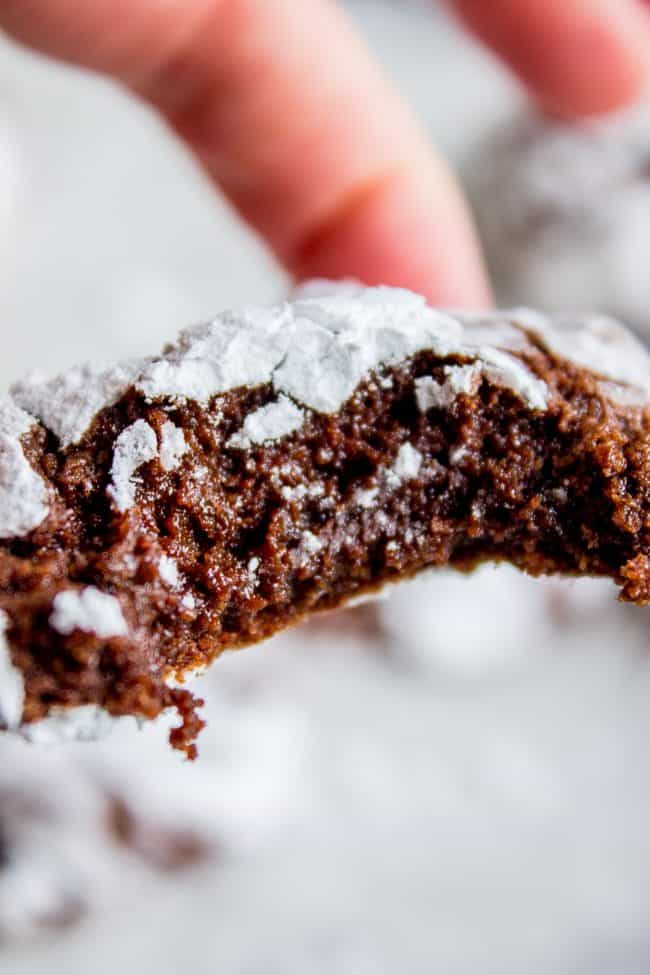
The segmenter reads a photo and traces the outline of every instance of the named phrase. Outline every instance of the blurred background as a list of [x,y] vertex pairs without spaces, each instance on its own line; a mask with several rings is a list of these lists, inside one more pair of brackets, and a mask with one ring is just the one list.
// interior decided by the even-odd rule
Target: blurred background
[[[0,741],[0,971],[5,974],[145,972],[244,975],[483,974],[640,975],[650,970],[650,668],[647,611],[619,606],[607,582],[532,581],[506,568],[486,567],[468,578],[440,572],[395,590],[380,602],[321,620],[219,662],[201,682],[208,722],[194,766],[167,749],[164,722],[141,730],[124,720],[106,742],[41,751],[7,738]],[[5,336],[0,372],[3,388],[31,367],[55,370],[85,359],[102,360],[154,351],[184,324],[205,319],[226,305],[279,298],[288,284],[260,243],[238,223],[181,147],[148,111],[109,84],[51,64],[0,41],[0,304]],[[644,108],[603,125],[570,130],[536,121],[504,72],[429,3],[351,0],[349,6],[371,44],[442,150],[460,169],[472,198],[502,301],[554,307],[598,307],[622,315],[649,336],[650,131]]]

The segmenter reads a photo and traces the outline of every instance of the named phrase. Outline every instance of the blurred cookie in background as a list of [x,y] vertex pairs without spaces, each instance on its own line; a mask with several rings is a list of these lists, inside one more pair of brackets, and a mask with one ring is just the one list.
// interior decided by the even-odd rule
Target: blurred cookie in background
[[526,113],[495,129],[479,143],[465,165],[464,178],[474,208],[499,305],[525,304],[549,310],[582,311],[595,309],[619,317],[650,339],[650,103],[603,120],[569,124]]

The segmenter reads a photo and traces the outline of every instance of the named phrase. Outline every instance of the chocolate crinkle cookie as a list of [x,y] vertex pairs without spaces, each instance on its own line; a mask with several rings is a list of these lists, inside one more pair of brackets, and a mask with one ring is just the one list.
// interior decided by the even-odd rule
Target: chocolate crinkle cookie
[[[107,761],[106,756],[87,765],[65,751],[40,757],[35,749],[26,754],[23,742],[4,740],[0,773],[0,955],[8,943],[27,941],[73,926],[124,899],[127,890],[131,897],[148,900],[164,876],[173,882],[187,871],[217,862],[220,854],[215,828],[195,814],[201,798],[192,792],[194,815],[187,813],[188,787],[161,802],[159,789],[152,788],[152,771],[160,773],[162,768],[150,750],[147,775],[136,775],[122,763]],[[200,787],[209,794],[209,783],[202,777]]]
[[200,703],[181,682],[226,650],[257,642],[317,611],[333,608],[432,566],[450,565],[467,570],[483,560],[506,560],[529,572],[605,575],[616,579],[624,599],[642,603],[650,600],[650,372],[648,356],[634,337],[611,319],[551,319],[526,310],[462,316],[434,310],[420,297],[402,290],[316,283],[304,287],[289,304],[224,313],[208,324],[187,330],[159,356],[102,370],[84,365],[50,380],[36,375],[16,384],[0,409],[0,717],[4,726],[34,741],[96,737],[120,715],[151,719],[170,707],[180,715],[170,743],[194,758]]
[[494,129],[477,146],[465,164],[464,178],[471,198],[499,301],[506,304],[524,301],[547,310],[581,310],[597,308],[621,318],[650,339],[650,234],[650,102],[602,119],[568,123],[527,112]]

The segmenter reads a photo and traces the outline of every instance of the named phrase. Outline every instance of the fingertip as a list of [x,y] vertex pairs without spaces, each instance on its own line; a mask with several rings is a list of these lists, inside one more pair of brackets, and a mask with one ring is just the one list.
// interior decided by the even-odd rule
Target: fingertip
[[407,288],[423,295],[435,306],[481,309],[492,305],[492,295],[473,223],[455,181],[442,164],[423,161],[416,165],[395,171],[371,187],[308,238],[287,260],[294,274],[301,280],[313,277],[339,278],[352,276],[369,285],[381,284]]
[[488,4],[478,0],[450,0],[452,6],[471,30],[486,44],[493,49],[524,83],[545,110],[567,118],[577,118],[605,113],[624,107],[640,97],[647,85],[650,72],[650,18],[647,7],[638,0],[535,0],[493,0]]
[[568,58],[556,50],[550,53],[544,74],[540,75],[539,100],[544,109],[566,118],[582,118],[620,110],[640,99],[647,87],[650,73],[650,22],[644,10],[640,10],[643,20],[635,30],[636,17],[631,21],[624,17],[621,21],[596,23],[580,37],[580,41],[574,44]]

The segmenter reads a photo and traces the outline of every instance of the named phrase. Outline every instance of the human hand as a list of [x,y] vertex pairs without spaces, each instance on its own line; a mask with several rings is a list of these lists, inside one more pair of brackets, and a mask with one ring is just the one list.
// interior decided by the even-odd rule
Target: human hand
[[[413,117],[384,78],[340,8],[331,0],[2,0],[0,26],[17,39],[51,55],[111,75],[158,109],[188,144],[245,219],[263,235],[281,261],[297,278],[354,276],[366,282],[409,286],[439,305],[476,307],[489,303],[490,293],[471,220],[452,174],[431,149]],[[448,0],[465,23],[515,69],[544,107],[571,117],[609,110],[633,99],[644,85],[650,52],[650,15],[639,0]]]

